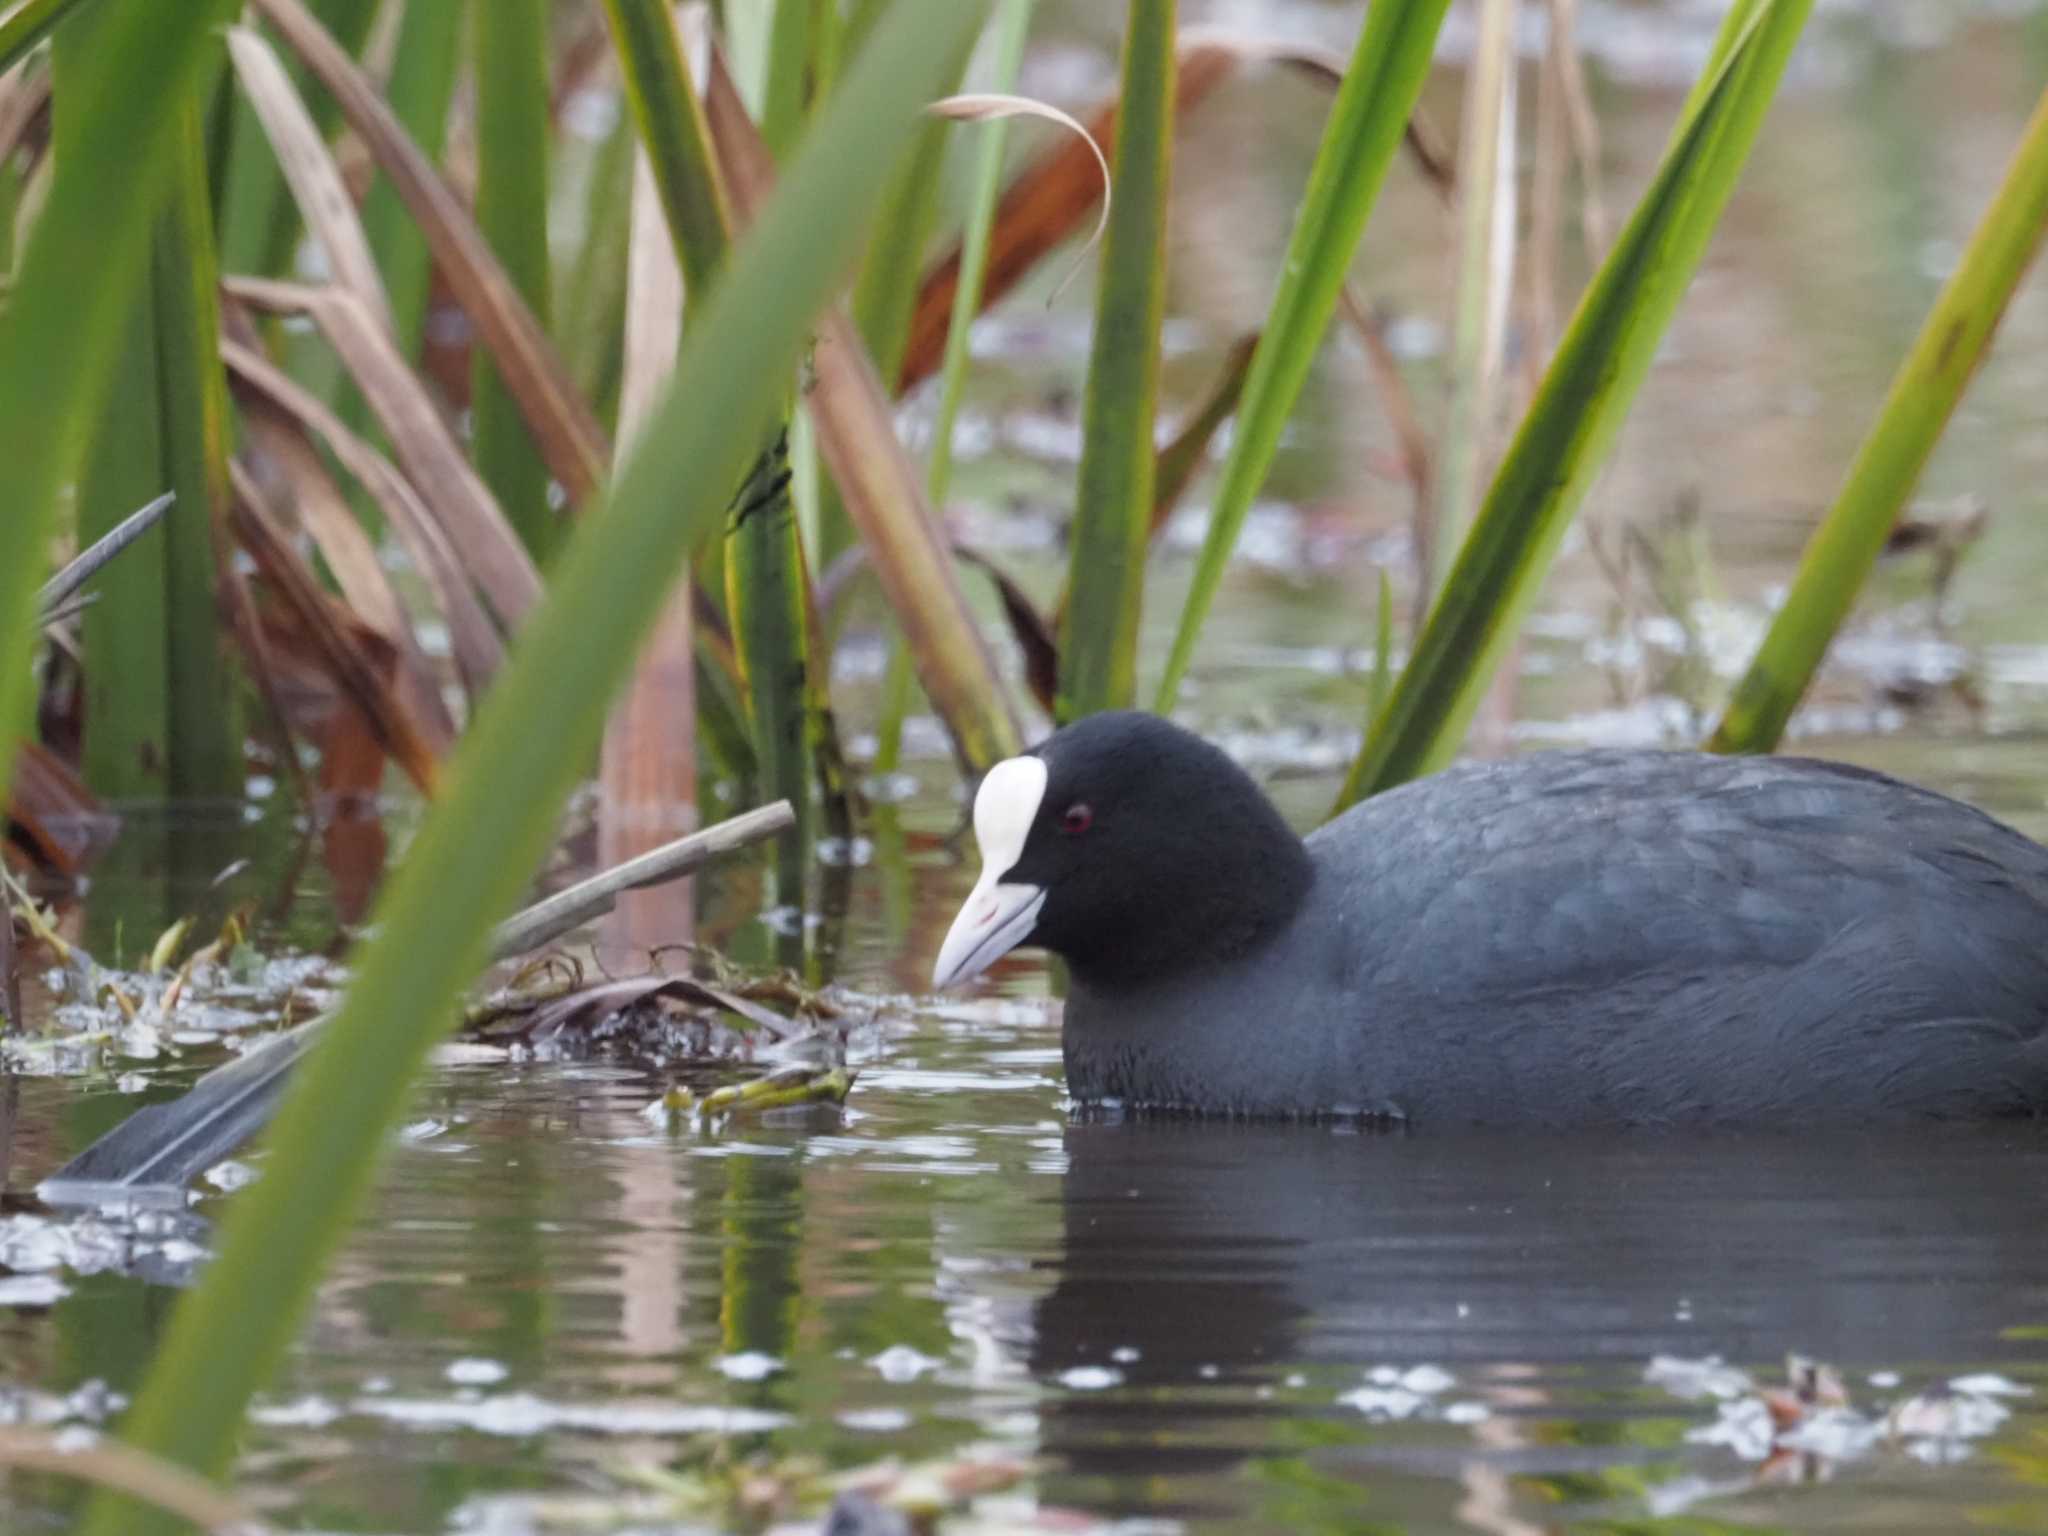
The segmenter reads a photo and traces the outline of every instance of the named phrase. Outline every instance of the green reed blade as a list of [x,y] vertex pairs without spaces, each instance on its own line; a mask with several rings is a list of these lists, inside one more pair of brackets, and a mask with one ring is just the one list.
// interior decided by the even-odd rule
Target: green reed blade
[[685,312],[685,329],[723,261],[731,220],[716,168],[702,106],[685,67],[677,32],[665,0],[604,0],[629,99],[692,301]]
[[1760,127],[1813,0],[1762,0],[1731,12],[1722,62],[1689,104],[1650,186],[1583,298],[1386,704],[1343,785],[1336,808],[1443,766],[1455,756],[1476,707],[1536,593],[1567,526],[1601,465],[1696,269]]
[[1126,29],[1108,222],[1103,243],[1091,356],[1083,408],[1083,445],[1073,526],[1067,604],[1059,638],[1060,674],[1055,716],[1061,723],[1096,711],[1128,707],[1134,702],[1136,649],[1156,462],[1154,435],[1164,294],[1165,229],[1172,167],[1177,31],[1175,0],[1131,0]]
[[2001,318],[2048,230],[2048,93],[2043,94],[1996,194],[1895,377],[1873,430],[1862,446],[1835,503],[1809,543],[1789,593],[1709,741],[1709,751],[1766,752],[1774,748],[1845,618],[1996,331]]
[[[478,225],[541,326],[547,326],[551,304],[548,235],[548,164],[550,148],[550,82],[547,62],[549,0],[488,0],[473,7],[476,84],[477,185],[475,202]],[[549,505],[549,474],[542,456],[487,350],[478,347],[472,357],[472,459],[535,560],[544,561],[559,540],[564,521]]]
[[162,484],[179,498],[167,521],[162,575],[165,606],[164,652],[167,671],[168,789],[180,798],[238,795],[244,775],[235,678],[220,640],[216,591],[216,532],[228,499],[229,418],[227,388],[220,352],[219,271],[215,253],[205,152],[204,113],[197,99],[185,102],[173,131],[178,150],[173,189],[156,234],[153,262],[158,430],[163,454]]
[[1159,711],[1171,709],[1246,516],[1272,464],[1287,418],[1300,394],[1335,309],[1361,233],[1420,94],[1448,0],[1379,0],[1369,8],[1359,42],[1333,105],[1281,269],[1275,298],[1254,356],[1211,514],[1211,521],[1156,699]]
[[[449,112],[462,59],[464,9],[459,0],[443,0],[439,3],[405,5],[385,96],[404,129],[428,159],[439,160],[446,138]],[[386,176],[378,175],[364,199],[361,223],[383,278],[400,347],[408,359],[418,356],[429,293],[430,261],[425,239]]]
[[[921,104],[941,86],[945,66],[981,22],[984,7],[969,0],[898,0],[820,115],[818,129],[685,341],[672,386],[609,493],[577,526],[560,555],[550,596],[532,616],[451,765],[445,787],[384,895],[345,1002],[282,1108],[261,1179],[234,1199],[218,1231],[218,1255],[195,1290],[180,1298],[122,1434],[132,1442],[211,1475],[226,1468],[249,1397],[269,1377],[298,1328],[319,1277],[367,1195],[388,1137],[432,1046],[454,1018],[457,993],[481,966],[488,926],[512,907],[552,841],[563,800],[593,756],[607,711],[690,547],[712,527],[778,412],[815,315],[844,269]],[[96,1498],[83,1527],[88,1536],[158,1536],[166,1522],[116,1495]]]
[[[116,800],[158,799],[168,793],[171,675],[164,641],[167,632],[166,547],[172,526],[183,528],[204,510],[174,505],[166,518],[165,538],[146,540],[125,558],[110,565],[97,585],[101,597],[82,619],[86,728],[83,749],[83,774],[97,793]],[[146,280],[125,307],[119,359],[104,409],[91,419],[77,485],[77,530],[81,546],[104,536],[134,509],[165,491],[154,284]],[[53,131],[60,164],[84,130],[96,71],[95,53],[122,19],[113,8],[101,6],[77,14],[56,36],[53,51]],[[144,271],[154,279],[155,238]],[[141,221],[155,233],[156,221],[143,212]]]
[[126,324],[143,289],[154,223],[177,151],[176,115],[209,84],[220,55],[215,30],[234,9],[228,0],[198,0],[167,10],[148,0],[101,0],[91,49],[81,49],[74,62],[73,88],[98,105],[60,126],[66,164],[55,172],[0,320],[0,462],[7,466],[5,511],[0,513],[0,786],[8,783],[15,749],[29,718],[35,591],[42,578],[64,486],[76,473],[87,426],[101,417]]
[[[953,435],[963,397],[970,356],[971,329],[980,307],[995,214],[1001,190],[1008,119],[998,116],[983,124],[962,239],[960,273],[951,312],[927,468],[928,499],[935,515],[943,516],[950,485]],[[903,724],[915,694],[913,666],[900,636],[892,644],[883,686],[874,767],[878,773],[893,773],[899,765]],[[987,90],[1000,94],[1011,92],[1022,64],[1034,0],[1003,0],[995,24],[995,50]],[[912,287],[904,314],[906,326],[916,293]],[[896,377],[893,367],[884,377]]]

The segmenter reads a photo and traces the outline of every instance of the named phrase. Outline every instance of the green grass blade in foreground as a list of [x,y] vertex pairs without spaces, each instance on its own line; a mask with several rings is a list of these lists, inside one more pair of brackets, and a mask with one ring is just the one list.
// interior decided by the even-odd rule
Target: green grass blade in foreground
[[1160,334],[1164,300],[1164,242],[1172,164],[1177,33],[1175,0],[1130,0],[1113,155],[1111,202],[1098,282],[1093,340],[1083,408],[1083,444],[1072,533],[1067,604],[1059,638],[1058,723],[1134,703],[1136,648],[1153,493]]
[[[548,66],[549,0],[487,0],[472,11],[476,84],[477,222],[516,288],[543,327],[549,322],[548,184],[550,88]],[[549,471],[487,349],[478,347],[472,357],[472,455],[476,467],[537,563],[546,560],[557,542],[563,520],[549,505]]]
[[90,60],[97,111],[82,115],[65,170],[55,172],[0,320],[0,462],[8,466],[4,510],[0,510],[0,788],[9,783],[15,747],[27,722],[32,679],[28,658],[35,639],[34,604],[63,487],[76,471],[83,422],[96,418],[107,392],[122,326],[140,288],[154,222],[176,146],[175,115],[196,90],[219,45],[212,33],[233,10],[230,0],[193,0],[170,11],[132,0],[101,38]]
[[1421,91],[1448,0],[1380,0],[1369,8],[1362,33],[1328,120],[1283,262],[1275,298],[1253,359],[1195,574],[1157,695],[1156,709],[1170,710],[1246,516],[1271,466],[1285,423],[1304,385],[1336,306],[1363,228]]
[[[382,1150],[432,1045],[452,1020],[459,990],[480,968],[488,926],[512,907],[551,842],[562,801],[593,754],[607,709],[691,544],[711,530],[781,404],[794,366],[915,119],[984,11],[966,0],[897,0],[821,115],[816,134],[684,344],[673,385],[603,506],[593,510],[562,550],[549,599],[534,613],[452,764],[445,788],[377,909],[377,939],[366,947],[342,1008],[281,1113],[261,1180],[237,1196],[220,1227],[218,1254],[197,1289],[181,1298],[122,1434],[156,1453],[210,1474],[225,1469],[250,1396],[269,1376],[299,1325],[319,1277],[367,1195]],[[88,1536],[143,1536],[167,1529],[154,1515],[112,1497],[92,1505]]]
[[1548,569],[1552,555],[1604,457],[1644,377],[1752,146],[1813,0],[1766,0],[1753,8],[1713,78],[1684,119],[1649,188],[1577,310],[1393,691],[1345,781],[1336,808],[1446,765],[1455,755],[1477,704]]
[[1875,426],[1858,454],[1839,497],[1807,547],[1794,583],[1707,746],[1723,753],[1772,751],[1820,664],[1996,331],[1999,321],[2048,230],[2048,94],[2043,94],[2000,187],[1896,376]]

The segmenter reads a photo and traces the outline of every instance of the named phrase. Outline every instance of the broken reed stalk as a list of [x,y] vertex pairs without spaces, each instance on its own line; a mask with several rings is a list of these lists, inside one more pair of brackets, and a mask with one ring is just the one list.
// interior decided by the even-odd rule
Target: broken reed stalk
[[[52,1205],[97,1206],[114,1201],[152,1200],[166,1190],[175,1191],[255,1135],[269,1121],[297,1064],[308,1054],[331,1015],[323,1015],[267,1040],[206,1075],[182,1098],[139,1110],[45,1180],[37,1192]],[[506,920],[493,933],[490,952],[495,961],[532,951],[609,910],[619,893],[683,877],[711,860],[786,830],[795,820],[790,804],[777,802],[707,828],[560,892]]]
[[36,605],[43,622],[47,623],[63,604],[109,563],[157,523],[174,502],[175,494],[166,492],[132,513],[67,564],[44,584],[37,594]]
[[795,811],[789,800],[778,800],[641,855],[543,900],[501,924],[493,937],[493,953],[500,959],[527,952],[609,911],[617,895],[678,879],[712,859],[785,831],[796,823]]

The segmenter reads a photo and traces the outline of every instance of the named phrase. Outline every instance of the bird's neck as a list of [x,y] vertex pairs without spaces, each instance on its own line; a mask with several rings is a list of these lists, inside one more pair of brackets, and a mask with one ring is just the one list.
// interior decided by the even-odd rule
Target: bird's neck
[[1088,935],[1084,943],[1063,945],[1063,955],[1076,982],[1107,998],[1236,961],[1264,946],[1296,916],[1314,881],[1315,866],[1304,844],[1260,796],[1259,812],[1235,834],[1204,838],[1192,827],[1188,835],[1197,852],[1185,879],[1162,881],[1125,920]]

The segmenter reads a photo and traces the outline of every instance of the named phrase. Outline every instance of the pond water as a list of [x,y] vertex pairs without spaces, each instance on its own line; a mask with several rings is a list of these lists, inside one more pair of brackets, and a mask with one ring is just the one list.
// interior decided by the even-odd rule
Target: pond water
[[[805,930],[836,997],[859,1018],[849,1103],[697,1132],[648,1115],[671,1075],[650,1063],[458,1053],[436,1066],[374,1200],[246,1438],[237,1487],[284,1529],[400,1533],[817,1529],[823,1473],[930,1461],[991,1488],[951,1529],[1189,1531],[2048,1530],[2048,1133],[2031,1126],[1819,1138],[1790,1125],[1757,1135],[1510,1138],[1076,1119],[1061,1096],[1055,977],[1024,955],[958,999],[927,995],[937,942],[973,875],[958,782],[928,721],[843,881],[822,882]],[[1637,528],[1667,582],[1574,545],[1531,632],[1509,743],[1687,741],[1747,651],[2048,72],[2048,26],[2028,5],[1873,3],[1824,11],[1590,517],[1612,552]],[[1885,574],[1797,727],[1801,748],[1900,772],[2048,836],[2048,521],[2048,285],[2032,281],[1926,481],[1929,498],[1981,498],[1985,531],[1937,597],[1925,553]],[[1406,583],[1406,497],[1360,361],[1336,344],[1208,633],[1182,717],[1238,752],[1304,827],[1326,808],[1363,714],[1375,567]],[[43,1216],[21,1192],[124,1115],[218,1060],[218,1046],[118,1040],[105,1050],[23,1049],[0,1254],[0,1422],[111,1424],[207,1242],[232,1166],[175,1222]],[[250,987],[245,1026],[335,984],[319,962],[360,902],[361,861],[313,840],[285,798],[135,817],[85,893],[75,932],[101,959],[134,958],[172,918],[256,899],[265,947],[310,957]],[[1197,397],[1269,272],[1321,106],[1257,79],[1211,102],[1183,152],[1169,402]],[[962,522],[1041,598],[1056,590],[1087,316],[1085,291],[1049,311],[1024,298],[989,322],[964,443]],[[1647,172],[1717,6],[1584,4],[1611,207],[1624,208]],[[1395,315],[1419,399],[1436,399],[1446,220],[1418,179],[1396,177],[1360,264],[1366,288]],[[699,936],[754,962],[788,949],[756,859],[740,858],[699,891]],[[1026,88],[1081,103],[1110,78],[1110,23],[1073,4],[1056,8]],[[1291,2],[1190,8],[1191,17],[1343,40],[1351,7]],[[1157,664],[1202,515],[1199,486],[1154,570],[1145,648]],[[0,1477],[0,1527],[67,1530],[73,1488],[17,1471]],[[882,646],[854,620],[839,679],[849,720],[869,720]],[[1814,1402],[1789,1401],[1788,1354],[1820,1363]],[[1454,124],[1457,75],[1446,71],[1430,110]],[[387,830],[400,847],[414,808],[394,803]]]

